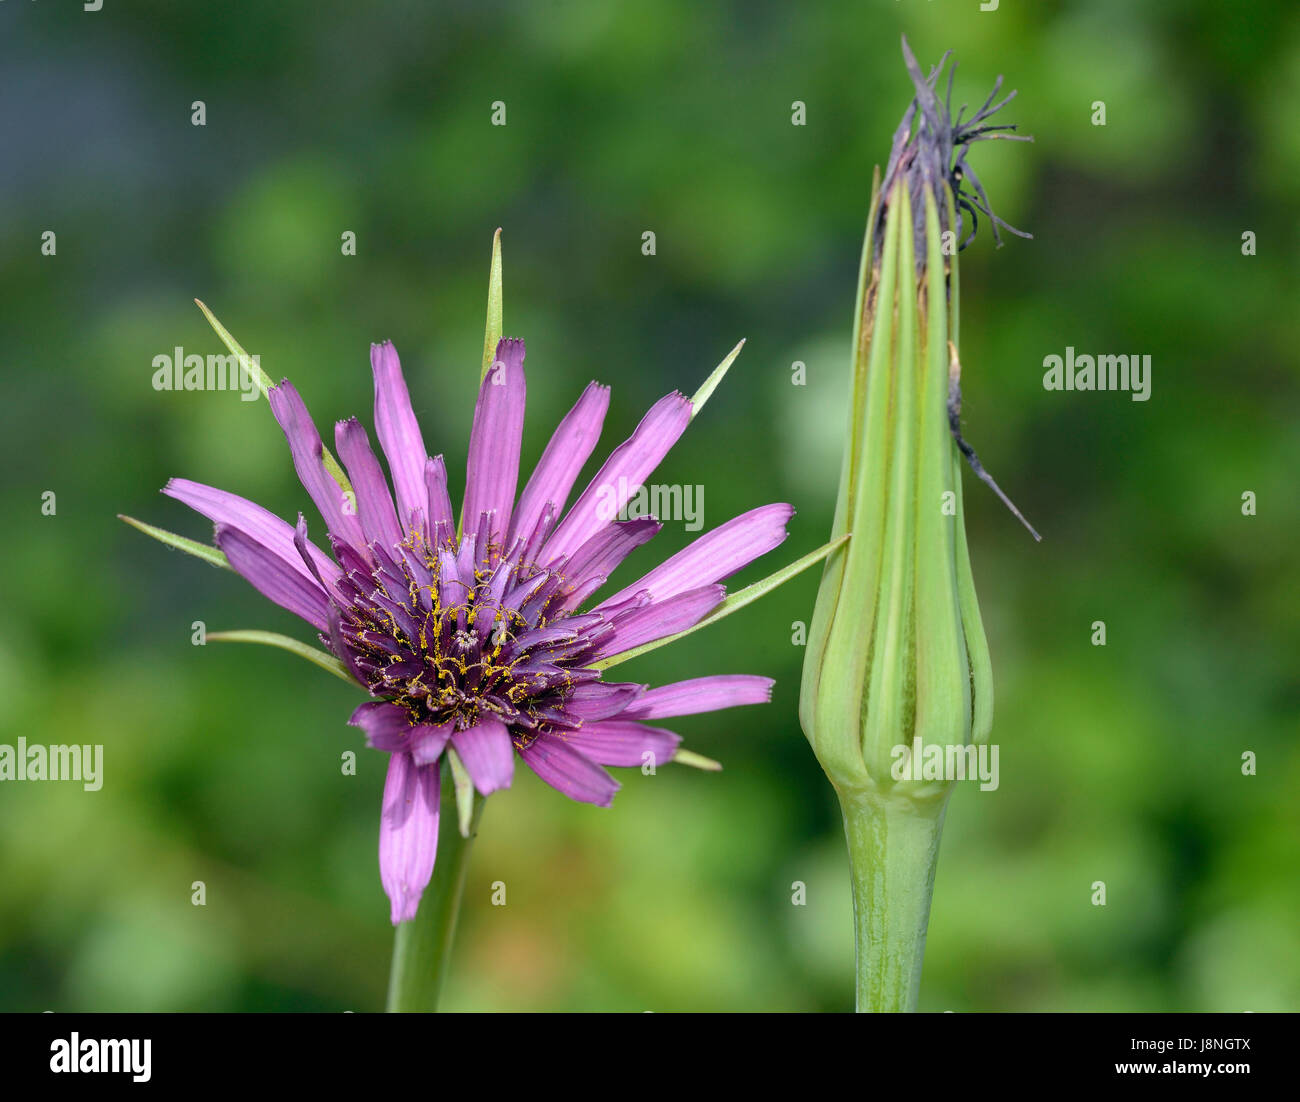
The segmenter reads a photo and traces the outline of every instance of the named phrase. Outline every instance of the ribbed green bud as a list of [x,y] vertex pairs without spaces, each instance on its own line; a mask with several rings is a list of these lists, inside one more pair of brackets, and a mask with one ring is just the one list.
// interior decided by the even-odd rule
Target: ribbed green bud
[[989,652],[973,584],[964,527],[961,456],[1003,498],[959,433],[958,245],[968,215],[971,238],[980,212],[998,226],[1020,233],[992,214],[982,187],[965,158],[971,143],[1003,136],[1012,128],[986,126],[999,88],[969,120],[954,119],[933,91],[943,62],[924,78],[904,40],[903,50],[916,95],[896,133],[883,182],[876,174],[859,276],[852,354],[851,415],[831,539],[848,539],[828,556],[809,634],[800,699],[802,729],[841,799],[851,867],[857,935],[857,1005],[860,1010],[915,1009],[944,809],[955,775],[927,767],[940,749],[945,764],[988,740],[992,726],[993,691]]
[[[877,185],[864,250],[855,323],[851,428],[843,466],[833,536],[851,533],[851,540],[828,560],[809,635],[800,704],[801,725],[828,776],[840,791],[888,793],[923,800],[942,798],[950,782],[912,780],[907,758],[917,737],[925,746],[987,741],[992,723],[992,682],[987,645],[974,590],[964,531],[959,453],[949,428],[949,383],[956,362],[957,260],[953,234],[943,237],[933,188],[923,187],[924,214],[915,219],[905,178],[899,178],[885,202],[882,234],[875,232],[881,199]],[[949,186],[940,180],[949,210],[948,226],[955,225]]]

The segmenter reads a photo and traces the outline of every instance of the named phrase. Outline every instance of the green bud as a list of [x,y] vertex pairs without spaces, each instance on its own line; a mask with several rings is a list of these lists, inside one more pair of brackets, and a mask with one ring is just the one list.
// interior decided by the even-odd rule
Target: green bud
[[[964,531],[959,452],[948,426],[950,368],[955,364],[956,254],[944,255],[935,189],[923,188],[924,211],[915,219],[905,179],[898,179],[881,212],[879,190],[873,203],[871,227],[883,213],[884,235],[869,231],[864,253],[855,326],[851,435],[846,451],[833,536],[852,533],[848,544],[828,559],[810,631],[801,696],[801,723],[820,762],[837,789],[890,792],[920,799],[942,797],[948,782],[895,779],[916,737],[928,745],[988,740],[992,717],[992,684],[987,645],[974,590]],[[950,212],[954,204],[946,181],[938,182]]]
[[876,172],[859,276],[853,340],[850,428],[843,461],[832,540],[848,538],[827,557],[808,640],[800,699],[800,724],[842,802],[850,857],[857,924],[859,1009],[913,1009],[916,1001],[940,832],[953,777],[931,779],[913,764],[914,747],[960,747],[988,742],[992,726],[993,690],[989,652],[975,593],[964,527],[961,456],[1002,496],[959,433],[958,247],[968,215],[970,241],[980,211],[997,227],[1020,233],[992,214],[984,190],[965,158],[971,142],[1007,137],[1008,127],[986,126],[998,88],[970,119],[954,121],[934,92],[941,64],[924,78],[904,40],[903,50],[916,94],[895,136],[884,179]]

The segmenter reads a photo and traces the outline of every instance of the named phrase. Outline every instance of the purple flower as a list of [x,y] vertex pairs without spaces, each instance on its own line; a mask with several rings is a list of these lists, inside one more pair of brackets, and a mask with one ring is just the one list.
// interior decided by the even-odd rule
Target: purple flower
[[709,676],[659,687],[602,681],[600,660],[692,627],[724,600],[723,580],[783,541],[791,506],[763,505],[710,531],[639,580],[597,603],[589,604],[622,560],[662,528],[656,518],[616,519],[688,426],[693,404],[677,392],[660,399],[566,510],[576,480],[596,446],[609,399],[608,389],[592,382],[559,425],[522,492],[517,492],[526,389],[523,340],[503,339],[479,392],[470,440],[461,534],[452,513],[443,456],[428,457],[393,345],[372,345],[376,432],[392,478],[393,494],[365,430],[355,418],[336,424],[336,445],[348,479],[339,479],[300,395],[287,379],[267,392],[275,416],[285,434],[298,476],[325,521],[332,556],[310,541],[301,514],[295,528],[252,502],[209,486],[174,478],[164,490],[210,519],[229,564],[267,598],[304,619],[374,700],[361,704],[348,721],[363,731],[368,745],[390,755],[380,826],[379,865],[394,924],[413,918],[433,869],[438,843],[441,755],[453,747],[481,795],[511,786],[516,755],[545,782],[574,800],[608,806],[619,786],[604,767],[671,761],[681,738],[651,721],[768,700],[773,681],[758,676]]

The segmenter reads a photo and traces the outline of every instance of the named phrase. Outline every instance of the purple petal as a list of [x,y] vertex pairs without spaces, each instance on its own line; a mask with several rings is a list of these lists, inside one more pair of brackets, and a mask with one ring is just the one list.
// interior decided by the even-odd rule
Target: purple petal
[[482,514],[493,513],[490,532],[493,541],[501,541],[508,530],[516,490],[527,387],[523,369],[525,346],[521,339],[503,339],[498,343],[495,359],[481,385],[471,431],[462,522],[466,533],[475,532]]
[[616,621],[614,633],[604,641],[601,650],[604,655],[612,655],[684,630],[692,626],[714,609],[725,597],[724,586],[713,584],[686,591],[664,601],[650,604],[626,613]]
[[519,533],[515,538],[509,556],[518,562],[528,564],[537,564],[541,549],[554,529],[557,517],[554,503],[549,501],[543,507],[541,519],[535,525],[531,534]]
[[451,537],[455,528],[454,515],[448,491],[446,471],[443,456],[427,458],[424,475],[427,494],[429,536],[432,542],[439,545],[443,539]]
[[451,742],[479,792],[485,796],[498,789],[510,787],[514,769],[513,745],[506,726],[494,718],[484,715],[476,726],[452,733]]
[[283,558],[244,532],[226,525],[217,525],[215,538],[217,545],[226,555],[232,567],[266,598],[298,616],[322,632],[327,631],[330,602],[325,592],[313,577],[304,576],[296,550],[292,559]]
[[467,601],[468,587],[460,582],[455,555],[445,548],[440,547],[437,552],[439,564],[438,578],[440,603],[445,608],[452,608]]
[[[650,540],[663,526],[655,518],[639,518],[633,520],[616,522],[603,528],[574,552],[563,572],[568,585],[574,587],[597,575],[607,577],[632,550]],[[564,607],[575,607],[578,602],[566,603]]]
[[626,719],[645,720],[701,713],[738,706],[769,702],[774,681],[765,677],[749,675],[716,675],[681,681],[649,690],[627,708],[623,715]]
[[321,588],[332,598],[337,597],[337,592],[334,586],[326,581],[317,562],[312,556],[312,549],[308,536],[307,525],[303,514],[299,512],[297,522],[294,528],[293,542],[300,560]]
[[431,877],[436,857],[440,792],[440,765],[416,766],[409,753],[393,753],[390,758],[383,798],[379,846],[381,880],[391,903],[391,920],[394,925],[414,918],[423,892]]
[[386,548],[393,548],[402,542],[403,533],[383,471],[371,448],[366,431],[354,417],[336,424],[336,444],[354,489],[362,530],[367,543],[375,542]]
[[559,526],[546,546],[542,558],[548,562],[574,551],[615,518],[627,502],[656,468],[689,424],[692,407],[691,402],[675,391],[659,400],[647,413],[629,439],[616,448]]
[[616,719],[602,722],[586,724],[579,730],[562,732],[556,736],[594,762],[602,765],[623,766],[659,765],[671,761],[682,738],[673,732],[624,719]]
[[542,733],[519,752],[524,762],[543,781],[571,799],[608,807],[620,785],[605,770],[575,749],[549,734]]
[[371,345],[371,359],[375,390],[375,426],[378,439],[388,463],[396,493],[399,516],[408,525],[414,509],[425,510],[428,500],[425,479],[425,467],[427,456],[420,429],[413,412],[408,391],[397,354],[391,342]]
[[503,567],[495,571],[485,587],[481,587],[478,599],[480,610],[477,614],[474,627],[481,644],[497,626],[506,622],[506,615],[500,603],[506,586],[511,579],[511,572]]
[[462,586],[462,602],[475,587],[476,581],[475,577],[476,549],[477,541],[475,535],[467,531],[463,537],[456,553],[456,576],[460,579]]
[[411,726],[408,712],[400,706],[385,702],[368,702],[359,706],[348,720],[348,724],[364,729],[367,745],[376,749],[393,753],[409,754],[417,766],[429,765],[438,761],[452,732],[451,724]]
[[646,686],[628,683],[595,682],[590,684],[577,686],[564,702],[563,710],[571,716],[584,722],[595,722],[611,718],[616,715],[631,713],[625,711],[645,693]]
[[330,644],[335,656],[342,662],[353,679],[369,692],[371,687],[347,643],[342,630],[342,615],[338,606],[331,601],[328,611],[328,633]]
[[527,540],[541,520],[548,502],[553,503],[553,513],[558,516],[562,512],[575,481],[597,444],[609,402],[609,388],[592,381],[577,402],[557,427],[521,495],[512,520],[508,547],[516,538]]
[[347,722],[352,726],[360,728],[364,731],[367,745],[376,749],[389,752],[406,752],[409,748],[408,742],[412,729],[407,710],[395,704],[384,702],[366,702],[356,708]]
[[548,584],[555,581],[555,576],[544,571],[530,578],[527,578],[513,589],[507,593],[503,601],[505,607],[515,609],[526,615],[529,610],[529,603],[540,598],[542,592]]
[[329,531],[342,540],[358,548],[364,548],[361,526],[345,493],[324,466],[322,441],[299,394],[287,379],[268,391],[268,397],[272,410],[286,437],[298,477],[324,519]]
[[[162,492],[186,504],[218,525],[227,525],[243,531],[277,555],[292,563],[297,571],[309,578],[315,577],[296,552],[295,531],[289,524],[262,507],[237,495],[189,480],[174,478],[169,481]],[[339,567],[315,545],[308,542],[306,546],[314,564],[327,585],[333,587],[342,574]]]
[[611,597],[601,606],[615,603],[641,590],[648,590],[655,600],[662,600],[699,585],[723,580],[780,544],[787,536],[786,525],[795,511],[788,504],[773,504],[757,508],[730,520],[697,539],[635,583]]
[[422,724],[411,729],[411,753],[417,765],[431,765],[439,760],[453,732],[453,724],[430,725]]

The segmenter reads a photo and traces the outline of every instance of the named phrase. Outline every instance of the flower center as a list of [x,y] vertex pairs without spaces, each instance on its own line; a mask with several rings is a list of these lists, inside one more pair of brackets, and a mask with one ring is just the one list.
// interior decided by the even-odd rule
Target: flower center
[[496,716],[520,737],[541,726],[573,726],[562,707],[577,682],[598,679],[598,672],[580,668],[591,645],[583,630],[591,617],[571,617],[572,629],[557,622],[569,617],[565,599],[570,592],[559,575],[501,557],[492,549],[478,556],[473,537],[436,549],[417,536],[387,553],[378,544],[369,547],[376,564],[363,563],[358,555],[343,553],[344,577],[339,589],[350,602],[341,620],[341,637],[356,670],[372,693],[407,708],[412,724],[454,724],[457,730],[474,726],[486,715]]

